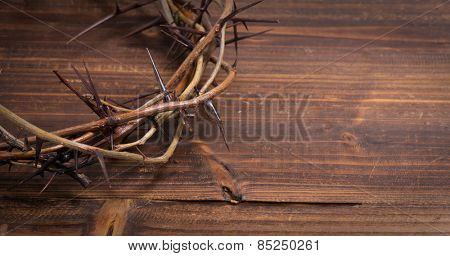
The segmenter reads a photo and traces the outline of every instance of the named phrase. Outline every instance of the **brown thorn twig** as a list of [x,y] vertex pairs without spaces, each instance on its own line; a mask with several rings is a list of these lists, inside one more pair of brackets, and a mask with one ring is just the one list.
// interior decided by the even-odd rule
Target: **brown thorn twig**
[[96,95],[96,91],[94,89],[81,75],[75,66],[71,65],[72,68],[84,86],[90,93],[94,98],[95,101],[96,99],[96,106],[95,106],[91,104],[87,105],[92,107],[90,108],[101,118],[103,118],[107,116],[104,112],[103,108],[100,107],[101,103],[97,102],[97,99],[98,95]]
[[83,60],[83,64],[85,68],[85,69],[88,79],[88,84],[87,84],[90,88],[92,92],[92,94],[97,105],[97,108],[102,111],[103,115],[108,116],[109,116],[105,107],[101,102],[99,95],[93,82],[92,78],[85,62]]
[[115,17],[120,15],[137,8],[147,5],[156,1],[157,0],[143,0],[126,6],[121,9],[119,6],[118,2],[115,2],[115,9],[113,12],[102,19],[96,22],[87,28],[82,31],[78,34],[70,39],[70,40],[65,43],[69,44],[91,30],[108,21],[114,18]]
[[61,83],[62,83],[68,88],[81,100],[95,113],[100,117],[101,117],[101,114],[100,114],[98,109],[84,96],[83,96],[71,86],[69,82],[62,77],[58,72],[54,70],[54,74],[57,76]]
[[152,96],[158,93],[158,91],[153,91],[155,92],[148,93],[141,95],[138,96],[138,97],[128,100],[125,101],[120,103],[122,105],[124,105],[134,101],[138,101],[138,100],[146,98],[150,96]]
[[252,34],[239,37],[236,37],[232,39],[227,40],[225,43],[225,44],[236,43],[238,41],[244,40],[247,39],[264,34],[272,30],[273,29],[269,29],[267,30],[255,33]]
[[[50,165],[54,163],[56,160],[56,158],[55,157],[51,157],[45,161],[39,168],[39,169],[29,175],[23,179],[18,183],[7,189],[10,190],[11,190],[18,186],[27,182],[33,178],[39,175],[43,176],[44,171],[48,169]],[[36,167],[38,167],[37,165]]]
[[260,3],[264,1],[265,0],[261,0],[254,2],[240,8],[238,8],[234,9],[231,13],[223,18],[223,22],[225,22],[229,20],[238,14]]
[[200,12],[194,22],[194,24],[199,23],[202,19],[205,12],[207,12],[209,6],[212,2],[212,0],[204,0],[206,1],[202,1],[202,4],[200,8]]

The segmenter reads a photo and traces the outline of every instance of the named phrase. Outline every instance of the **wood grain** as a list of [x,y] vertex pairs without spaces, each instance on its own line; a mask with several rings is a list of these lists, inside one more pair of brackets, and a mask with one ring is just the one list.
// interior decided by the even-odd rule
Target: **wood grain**
[[[118,199],[96,200],[50,200],[4,199],[0,211],[0,216],[5,223],[6,235],[86,235],[90,234],[103,235],[245,235],[389,235],[397,234],[402,235],[422,234],[427,235],[441,235],[450,233],[450,215],[448,206],[433,206],[426,208],[418,206],[375,204],[331,204],[245,203],[234,205],[222,202],[185,202]],[[110,207],[119,205],[128,205],[126,219],[124,215],[124,207]]]
[[[267,35],[241,42],[239,50],[238,77],[232,87],[217,100],[231,148],[228,153],[214,126],[202,117],[194,119],[195,139],[184,141],[177,150],[172,161],[163,167],[132,168],[124,162],[109,163],[113,189],[104,184],[100,168],[96,166],[84,172],[94,180],[93,186],[84,190],[67,178],[58,176],[45,193],[38,194],[48,178],[34,180],[12,191],[6,190],[28,173],[30,169],[0,167],[0,233],[6,233],[24,217],[29,218],[49,206],[76,197],[31,224],[16,229],[12,234],[188,234],[440,234],[449,232],[450,178],[450,37],[448,33],[450,4],[439,1],[360,1],[266,1],[245,14],[250,18],[280,19],[280,24],[250,25],[252,32],[273,28]],[[156,13],[152,8],[135,12],[105,24],[80,39],[81,43],[64,44],[70,37],[112,10],[112,3],[84,0],[54,2],[47,0],[32,1],[8,0],[9,4],[36,18],[31,17],[0,2],[0,103],[43,129],[54,130],[92,120],[96,117],[60,84],[51,72],[54,68],[74,80],[69,64],[87,62],[102,95],[121,100],[156,88],[144,48],[151,46],[160,65],[166,81],[175,70],[164,57],[170,42],[155,29],[125,41],[119,38]],[[232,200],[233,195],[224,191],[224,184],[240,197],[242,203],[237,205],[221,203]],[[234,54],[232,45],[225,50],[229,60],[233,62]],[[224,168],[232,169],[232,176],[223,178]],[[0,118],[0,123],[18,134],[7,122]],[[113,213],[114,208],[124,209],[118,216]],[[142,149],[150,154],[153,148],[149,145]],[[214,159],[204,151],[213,152]]]

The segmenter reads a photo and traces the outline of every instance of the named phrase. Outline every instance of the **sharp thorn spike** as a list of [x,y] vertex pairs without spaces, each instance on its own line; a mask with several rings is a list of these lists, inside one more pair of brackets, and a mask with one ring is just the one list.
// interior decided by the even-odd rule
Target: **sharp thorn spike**
[[255,33],[248,35],[243,36],[236,38],[231,39],[226,41],[225,44],[228,44],[247,39],[257,36],[261,35],[268,32],[272,30],[273,29],[269,29],[267,30]]
[[96,108],[90,101],[83,96],[70,85],[58,72],[54,70],[55,71],[53,71],[60,81],[62,83],[69,89],[82,101],[95,113],[99,116],[100,116],[97,109]]
[[161,30],[161,32],[170,38],[174,40],[174,41],[169,49],[167,56],[171,55],[170,54],[170,53],[175,45],[175,43],[177,43],[181,45],[186,48],[190,48],[190,46],[177,38],[173,35],[163,30]]
[[135,35],[153,27],[161,23],[163,19],[161,16],[159,16],[154,19],[147,23],[146,23],[130,32],[123,37],[123,38],[127,38]]
[[249,30],[249,29],[247,24],[244,20],[242,23],[246,29],[248,32]]
[[93,94],[94,99],[96,103],[97,107],[102,113],[103,117],[109,116],[108,115],[105,109],[105,106],[101,103],[99,95],[93,82],[92,78],[88,69],[87,66],[86,62],[83,61],[83,66],[84,64],[85,69],[88,79],[88,84],[90,87]]
[[44,141],[38,137],[36,137],[36,141],[35,154],[35,166],[37,167],[40,157],[40,155],[42,147]]
[[117,1],[115,3],[115,8],[113,12],[100,20],[91,25],[73,37],[68,41],[67,40],[66,44],[69,44],[91,30],[112,19],[115,17],[132,10],[146,5],[156,1],[157,0],[145,0],[147,1],[142,1],[131,3],[132,4],[126,6],[121,9]]
[[141,95],[138,96],[138,97],[131,99],[125,101],[120,104],[124,105],[128,103],[142,99],[156,94],[160,91],[155,90],[155,91]]
[[20,181],[16,184],[12,186],[7,189],[9,191],[17,187],[18,186],[27,182],[36,176],[41,175],[41,172],[43,172],[43,170],[39,169],[25,177],[24,179]]
[[96,102],[97,106],[93,105],[89,100],[82,96],[81,96],[86,105],[88,105],[92,110],[95,113],[101,118],[105,118],[106,116],[103,109],[100,106],[99,108],[99,103],[97,102],[98,96],[97,91],[96,93],[95,87],[93,87],[88,83],[84,77],[82,77],[78,70],[77,71],[76,67],[71,64],[72,69],[73,69],[77,76],[81,81],[84,86],[94,98],[94,99]]
[[140,153],[143,158],[142,163],[143,166],[145,166],[145,159],[146,157],[144,153],[140,150],[138,146],[135,146],[136,150]]
[[[235,53],[235,58],[236,58],[234,66],[237,62],[238,54],[238,43],[237,39],[234,43]],[[233,30],[234,38],[239,38],[237,28],[236,26],[233,26]]]
[[207,100],[204,105],[205,107],[205,109],[211,118],[215,120],[217,125],[218,126],[223,139],[228,151],[230,151],[230,149],[228,143],[226,139],[225,132],[222,123],[222,119],[221,121],[220,115],[217,109],[211,100]]
[[233,11],[227,16],[222,20],[222,23],[224,23],[231,19],[231,18],[244,11],[264,1],[265,0],[261,0],[254,2],[247,5],[243,7],[239,8],[238,8]]
[[72,178],[78,182],[85,188],[91,183],[91,180],[85,175],[81,173],[73,172],[75,171],[69,171],[71,172],[67,172],[63,173],[65,174]]
[[105,161],[102,153],[101,153],[97,151],[95,153],[99,162],[101,166],[102,171],[107,183],[109,184],[109,188],[111,188],[112,187],[110,182],[108,173],[106,167]]
[[57,172],[54,172],[52,176],[51,176],[49,180],[39,193],[40,194],[44,192],[53,180],[57,174]]
[[[167,90],[166,86],[163,81],[160,74],[155,62],[148,48],[145,49],[147,50],[152,66],[152,68],[158,83],[160,88],[161,92],[165,93]],[[170,94],[165,95],[165,102],[172,101]]]

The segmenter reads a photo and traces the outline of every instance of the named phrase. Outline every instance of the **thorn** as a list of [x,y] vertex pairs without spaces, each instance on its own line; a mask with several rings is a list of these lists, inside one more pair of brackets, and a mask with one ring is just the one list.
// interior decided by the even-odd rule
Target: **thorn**
[[237,23],[241,22],[244,23],[250,22],[253,23],[275,23],[277,24],[281,22],[278,20],[274,20],[260,19],[256,19],[240,18],[234,17],[236,18],[232,18],[232,22],[233,21]]
[[186,49],[183,51],[170,62],[167,66],[169,66],[176,62],[177,61],[185,55],[188,51],[188,49]]
[[103,174],[106,180],[109,185],[109,189],[110,188],[112,187],[110,182],[108,173],[106,168],[105,161],[103,155],[103,154],[98,151],[95,152],[95,153],[100,164],[102,169]]
[[93,94],[94,100],[96,101],[97,107],[100,110],[104,112],[105,117],[108,116],[106,109],[105,111],[105,106],[101,103],[99,95],[94,84],[91,76],[86,64],[87,63],[83,61],[83,64],[85,68],[86,73],[88,77],[89,84]]
[[199,23],[200,23],[205,12],[207,12],[207,10],[209,6],[212,2],[212,0],[205,0],[207,1],[202,1],[202,4],[200,8],[200,12],[198,16],[196,18],[194,22],[194,24]]
[[53,71],[60,81],[62,83],[68,88],[82,101],[95,113],[100,117],[100,115],[98,112],[98,111],[94,105],[87,99],[83,96],[70,85],[57,71],[53,70]]
[[100,103],[101,105],[100,101],[99,96],[97,92],[96,88],[93,82],[92,78],[88,69],[87,66],[86,62],[83,59],[83,63],[85,70],[85,71],[88,77],[88,81],[87,85],[89,85],[90,90],[92,93],[99,107]]
[[135,35],[144,31],[145,30],[149,29],[159,24],[163,21],[163,18],[160,16],[159,16],[154,19],[146,23],[130,32],[123,37],[123,38],[127,38]]
[[86,97],[81,96],[83,101],[101,118],[105,118],[106,117],[104,112],[100,107],[99,109],[98,103],[96,99],[96,93],[95,88],[92,88],[88,82],[83,78],[77,69],[71,64],[72,69],[74,70],[77,76],[81,81],[84,86],[94,98],[94,99],[96,102],[97,106],[95,106],[89,102],[90,101],[84,98]]
[[248,32],[249,30],[247,23],[243,21],[242,23],[246,29]]
[[80,80],[84,86],[88,91],[90,94],[94,95],[94,91],[93,93],[92,89],[89,84],[85,79],[86,78],[82,77],[80,73],[77,69],[72,63],[71,65],[72,69],[73,69],[77,76]]
[[42,145],[44,141],[38,137],[36,137],[36,141],[35,156],[35,166],[37,167],[39,160],[42,147]]
[[82,95],[71,86],[56,70],[53,70],[53,73],[57,76],[61,83],[62,83],[68,88],[76,95],[81,99],[82,97]]
[[39,175],[43,176],[43,172],[52,164],[56,161],[56,157],[51,157],[46,161],[45,161],[39,169],[29,175],[18,183],[12,186],[7,189],[8,191],[13,189],[18,186],[30,180],[36,176]]
[[[233,67],[236,67],[237,63],[238,55],[238,43],[237,39],[234,43],[235,53],[235,60],[233,64]],[[239,38],[238,35],[237,26],[233,26],[233,30],[234,38]]]
[[140,153],[143,158],[143,160],[142,165],[145,166],[145,159],[146,157],[144,153],[140,150],[138,146],[135,146],[135,147],[139,153]]
[[264,1],[265,0],[261,0],[254,2],[247,5],[243,7],[236,9],[233,11],[222,20],[222,24],[226,22],[231,19],[231,18],[244,11]]
[[100,20],[96,22],[79,33],[73,37],[68,41],[66,43],[67,45],[76,40],[83,35],[93,29],[99,26],[109,20],[118,15],[114,14],[116,13],[116,9],[113,13],[106,16]]
[[57,172],[54,172],[52,176],[51,176],[49,180],[43,188],[39,193],[40,194],[44,192],[53,180],[57,174]]
[[138,146],[135,146],[135,147],[137,150],[141,155],[142,156],[144,157],[142,158],[146,158],[145,154],[140,150]]
[[[161,92],[166,93],[167,91],[166,85],[164,83],[162,79],[158,69],[156,65],[148,48],[146,48],[147,51],[152,65],[153,71],[154,73],[160,88]],[[164,97],[165,101],[167,102],[172,101],[170,94],[166,94]]]
[[225,133],[220,115],[217,109],[214,105],[212,101],[213,100],[207,100],[204,105],[205,107],[205,109],[211,118],[215,120],[217,125],[218,126],[225,144],[229,152],[230,152],[230,149],[226,138]]
[[155,91],[153,92],[141,95],[140,95],[137,97],[123,102],[120,104],[124,105],[133,101],[138,101],[136,100],[142,99],[156,94],[160,91]]
[[110,20],[117,16],[137,8],[139,8],[146,5],[156,1],[157,0],[144,0],[146,1],[141,1],[133,3],[124,7],[121,9],[117,1],[115,3],[115,10],[110,14],[98,21],[88,27],[73,37],[68,41],[67,40],[66,44],[69,44],[83,35],[93,29]]
[[86,175],[72,171],[70,172],[69,172],[64,173],[78,182],[85,188],[91,183],[91,181]]
[[171,51],[172,51],[173,47],[176,44],[174,43],[179,43],[180,44],[184,47],[186,48],[190,48],[190,46],[177,38],[173,35],[163,30],[161,30],[161,32],[170,38],[174,40],[174,42],[169,49],[169,50],[166,56],[169,56]]
[[[108,101],[116,105],[126,109],[130,109],[130,108],[121,103],[117,102],[118,101],[111,99],[113,98],[108,98]],[[106,96],[105,99],[106,101]]]
[[115,10],[114,15],[118,15],[120,12],[121,11],[120,8],[118,1],[119,0],[116,0],[115,3]]
[[38,175],[41,175],[42,170],[40,169],[32,173],[19,182],[17,184],[13,185],[7,189],[9,191],[17,187],[18,186],[27,182],[33,178]]
[[267,30],[255,33],[248,35],[243,36],[236,38],[230,39],[225,42],[226,45],[232,43],[250,38],[261,35],[268,32],[272,30],[273,29],[269,29]]
[[[167,32],[163,32],[163,33],[171,38],[176,41],[183,45],[185,47],[189,47],[187,48],[193,49],[195,45],[194,44],[190,39],[179,32],[172,29],[171,30],[169,25],[170,36]],[[160,30],[163,31],[165,30]]]

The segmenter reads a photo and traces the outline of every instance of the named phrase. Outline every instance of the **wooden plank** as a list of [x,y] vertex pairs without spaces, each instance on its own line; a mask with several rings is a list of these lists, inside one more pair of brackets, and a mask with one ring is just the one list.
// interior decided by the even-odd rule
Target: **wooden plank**
[[3,234],[12,235],[93,235],[258,235],[420,235],[444,235],[450,233],[450,214],[448,206],[434,206],[430,207],[377,204],[366,205],[338,204],[292,204],[246,203],[235,205],[218,202],[201,203],[197,202],[170,202],[143,200],[116,199],[100,200],[21,200],[1,199],[0,224]]
[[[155,219],[168,218],[159,226],[150,219],[143,227],[129,222],[124,228],[124,234],[172,234],[179,233],[198,234],[202,231],[194,226],[185,227],[175,221],[182,206],[197,214],[212,226],[205,232],[212,234],[222,234],[217,224],[202,212],[222,210],[234,216],[225,222],[231,226],[222,233],[237,234],[242,224],[262,216],[262,222],[253,222],[243,230],[249,233],[276,233],[274,228],[281,223],[289,223],[289,209],[301,215],[311,207],[311,215],[318,214],[323,222],[301,228],[309,219],[300,217],[292,228],[288,225],[286,232],[292,234],[324,233],[329,234],[387,234],[394,231],[404,234],[438,234],[425,225],[418,225],[415,221],[390,223],[390,218],[404,218],[389,211],[394,206],[432,222],[436,219],[438,227],[447,232],[450,197],[450,107],[450,64],[449,5],[440,6],[441,1],[366,1],[353,0],[338,3],[331,1],[287,1],[281,6],[278,1],[267,1],[248,13],[248,17],[280,19],[280,24],[251,27],[252,31],[276,28],[264,36],[242,42],[239,53],[238,78],[232,87],[218,100],[232,150],[229,154],[212,126],[201,118],[194,123],[197,133],[215,155],[235,171],[231,184],[244,202],[253,202],[235,207],[219,203],[208,205],[167,203],[173,214],[166,217],[154,207]],[[137,12],[108,23],[80,39],[87,44],[65,44],[68,37],[7,6],[0,7],[0,102],[36,125],[49,130],[53,130],[89,121],[95,118],[85,107],[77,106],[77,99],[58,83],[50,70],[57,69],[74,80],[69,64],[87,62],[102,95],[122,99],[153,89],[154,84],[143,47],[152,47],[162,67],[170,61],[164,58],[169,42],[155,31],[127,40],[119,40],[134,24],[145,22],[152,10]],[[47,180],[37,179],[12,191],[5,190],[31,171],[23,168],[14,169],[9,174],[7,167],[0,167],[0,195],[24,198],[77,198],[91,199],[74,206],[81,214],[72,226],[70,217],[62,226],[48,227],[43,233],[59,234],[64,230],[74,234],[88,234],[91,229],[80,223],[85,219],[94,219],[83,207],[97,209],[106,200],[121,198],[133,199],[208,201],[230,200],[230,195],[224,192],[218,168],[199,147],[196,141],[184,141],[177,150],[173,160],[164,167],[156,167],[149,172],[140,168],[128,170],[125,163],[111,163],[112,189],[105,185],[99,168],[95,167],[85,171],[94,181],[94,186],[85,191],[65,177],[59,177],[42,196],[37,194]],[[111,10],[113,3],[86,1],[25,1],[15,0],[10,3],[26,11],[59,30],[73,35]],[[327,207],[286,205],[276,206],[286,214],[271,216],[276,210],[269,204],[253,205],[260,202],[310,203],[351,203],[363,206]],[[166,80],[174,70],[173,66],[161,70]],[[331,216],[343,208],[343,223]],[[302,113],[299,109],[305,95],[309,96],[307,106]],[[238,217],[239,212],[248,209],[258,212]],[[376,211],[377,223],[371,223],[370,211]],[[37,227],[26,227],[17,234],[26,234]],[[132,219],[140,219],[138,211],[131,211]],[[232,47],[225,50],[233,61]],[[154,152],[147,145],[143,150],[148,153]],[[216,136],[205,136],[210,129]],[[439,223],[440,215],[448,216]],[[11,211],[10,216],[21,216]],[[301,130],[303,124],[307,137]]]

